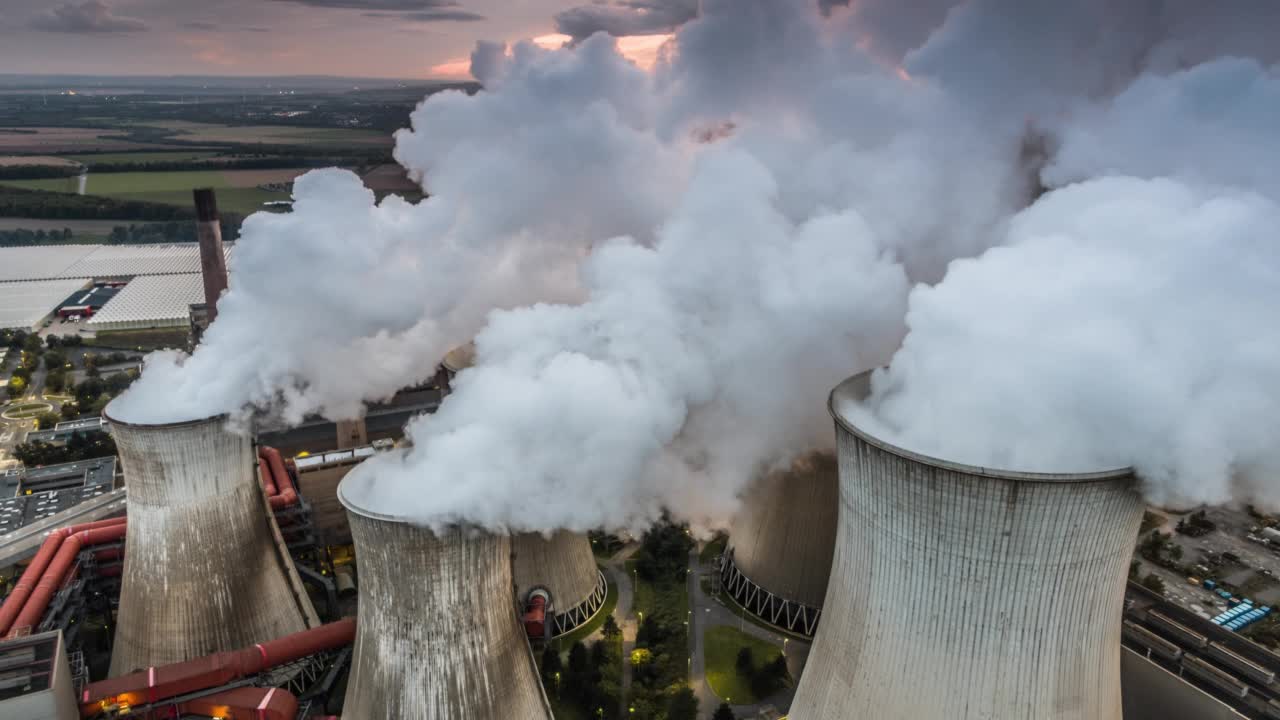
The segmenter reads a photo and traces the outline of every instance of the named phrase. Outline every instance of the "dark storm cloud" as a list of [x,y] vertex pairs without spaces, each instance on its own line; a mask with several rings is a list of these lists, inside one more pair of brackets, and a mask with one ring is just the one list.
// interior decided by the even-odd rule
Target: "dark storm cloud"
[[216,23],[203,21],[192,21],[183,23],[179,26],[184,29],[211,32],[244,32],[263,33],[272,32],[269,28],[261,27],[233,27],[223,26]]
[[579,41],[597,32],[604,32],[614,36],[648,35],[669,32],[697,16],[698,0],[618,0],[609,4],[599,3],[571,8],[556,14],[555,19],[558,31]]
[[366,10],[370,11],[432,11],[457,7],[458,3],[453,0],[270,0],[274,2],[284,2],[321,8]]
[[450,9],[433,10],[399,13],[373,12],[363,14],[367,17],[376,18],[392,18],[417,22],[469,22],[486,20],[486,17],[477,13],[462,10]]
[[32,29],[48,32],[79,33],[103,33],[144,31],[150,29],[146,23],[138,19],[114,15],[110,7],[99,0],[89,0],[80,4],[72,3],[61,4],[34,19],[31,24]]

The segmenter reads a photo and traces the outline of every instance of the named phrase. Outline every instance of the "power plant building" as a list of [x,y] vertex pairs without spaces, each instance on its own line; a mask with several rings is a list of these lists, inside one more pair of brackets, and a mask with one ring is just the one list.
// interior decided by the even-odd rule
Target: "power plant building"
[[225,416],[165,425],[134,425],[111,417],[108,407],[107,418],[116,442],[129,496],[126,549],[110,676],[244,647],[300,631],[319,623],[283,541],[258,478],[258,463],[250,438],[227,430]]
[[967,466],[928,457],[894,446],[858,427],[839,410],[866,398],[870,373],[851,378],[833,390],[830,406],[836,425],[840,480],[839,525],[831,575],[821,623],[791,710],[791,720],[851,720],[857,718],[1121,720],[1120,633],[1126,575],[1144,507],[1131,469],[1085,474],[1032,474]]
[[360,578],[358,623],[343,715],[344,720],[440,720],[462,718],[473,720],[550,720],[552,715],[536,673],[534,661],[512,597],[511,548],[510,538],[469,528],[452,528],[440,535],[399,518],[372,512],[351,500],[348,479],[339,487],[339,496],[349,514]]
[[769,473],[758,480],[746,493],[740,510],[733,520],[720,571],[721,586],[736,602],[766,622],[803,636],[812,636],[817,628],[827,588],[835,545],[839,498],[836,459],[831,454],[815,453],[799,459],[788,470]]

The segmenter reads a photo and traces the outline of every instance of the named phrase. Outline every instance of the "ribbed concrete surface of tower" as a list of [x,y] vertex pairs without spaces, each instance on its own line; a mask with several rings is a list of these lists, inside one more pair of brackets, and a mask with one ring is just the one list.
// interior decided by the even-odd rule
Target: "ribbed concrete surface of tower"
[[348,510],[360,580],[357,634],[343,713],[344,720],[459,720],[550,720],[551,716],[511,593],[510,538],[468,529],[452,529],[441,535],[396,518],[372,512],[349,500],[350,477],[339,486],[339,498]]
[[517,534],[512,539],[513,575],[519,601],[524,604],[532,590],[543,587],[551,596],[551,611],[552,621],[549,625],[550,636],[556,636],[569,632],[591,619],[603,606],[607,592],[607,584],[594,559],[589,540],[586,536],[561,530],[556,532],[548,539],[539,534]]
[[740,604],[765,621],[801,635],[812,635],[817,627],[829,578],[837,528],[838,484],[836,458],[830,454],[814,453],[797,460],[790,469],[765,475],[749,489],[732,524],[720,575],[723,588]]
[[840,479],[840,517],[834,560],[821,623],[791,710],[791,720],[857,720],[863,718],[931,720],[1121,720],[1120,631],[1125,580],[1143,508],[1131,469],[1075,475],[1008,472],[949,463],[895,447],[860,429],[839,411],[867,397],[870,375],[864,373],[833,390],[830,404],[836,423]]
[[257,474],[258,464],[249,438],[227,431],[225,416],[167,425],[134,425],[110,417],[108,413],[128,489],[128,525],[120,601],[110,673],[114,676],[143,668],[188,660],[220,651],[233,650],[300,631],[319,623],[277,529]]

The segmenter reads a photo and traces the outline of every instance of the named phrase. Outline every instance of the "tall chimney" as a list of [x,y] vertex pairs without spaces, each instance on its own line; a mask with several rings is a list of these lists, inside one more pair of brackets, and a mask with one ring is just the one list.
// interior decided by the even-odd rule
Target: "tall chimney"
[[214,190],[209,188],[201,188],[193,191],[197,217],[197,232],[200,249],[205,302],[209,324],[216,320],[218,299],[228,286],[227,271],[220,228],[220,221]]
[[364,418],[354,420],[340,420],[336,422],[337,446],[338,450],[360,447],[368,444],[367,428]]

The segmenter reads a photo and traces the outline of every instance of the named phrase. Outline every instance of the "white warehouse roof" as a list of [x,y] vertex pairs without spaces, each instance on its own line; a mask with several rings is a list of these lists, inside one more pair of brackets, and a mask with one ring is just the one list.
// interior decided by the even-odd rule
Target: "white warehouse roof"
[[133,280],[86,323],[87,328],[95,330],[119,330],[123,329],[186,326],[189,322],[189,305],[204,302],[203,277],[197,273],[181,274],[144,276]]
[[52,246],[29,246],[0,248],[0,282],[46,279],[64,277],[63,271],[100,246],[82,245],[54,245]]
[[34,327],[42,320],[49,315],[69,296],[85,287],[89,283],[83,279],[67,279],[29,282],[10,282],[0,283],[0,329],[15,328],[29,329]]
[[[174,244],[112,245],[72,245],[0,248],[0,282],[70,278],[105,278],[201,272],[199,246],[195,243]],[[227,245],[225,252],[229,258],[231,247]]]

